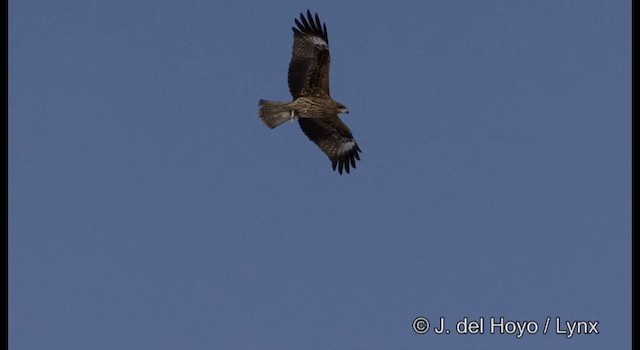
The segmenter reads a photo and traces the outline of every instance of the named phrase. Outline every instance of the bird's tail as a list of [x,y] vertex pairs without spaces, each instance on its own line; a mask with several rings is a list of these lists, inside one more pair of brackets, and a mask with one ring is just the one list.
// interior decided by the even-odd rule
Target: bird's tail
[[259,102],[260,109],[259,114],[260,119],[270,128],[274,128],[283,123],[287,121],[292,119],[292,112],[291,103],[270,101],[260,99]]

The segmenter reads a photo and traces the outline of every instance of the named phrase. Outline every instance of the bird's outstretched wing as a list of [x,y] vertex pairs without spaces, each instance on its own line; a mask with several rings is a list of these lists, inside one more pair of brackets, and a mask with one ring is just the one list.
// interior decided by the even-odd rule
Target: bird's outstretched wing
[[344,169],[348,175],[350,168],[356,168],[356,160],[360,160],[359,153],[361,151],[349,129],[337,116],[332,118],[320,118],[316,119],[306,118],[301,118],[298,120],[300,126],[309,139],[318,145],[318,146],[331,160],[333,169],[342,174]]
[[297,27],[292,27],[294,34],[294,43],[291,61],[289,66],[288,79],[289,88],[294,99],[303,96],[329,96],[329,73],[330,59],[328,39],[326,25],[321,23],[318,15],[313,16],[308,9],[306,18],[301,12],[300,17],[300,21],[295,20]]

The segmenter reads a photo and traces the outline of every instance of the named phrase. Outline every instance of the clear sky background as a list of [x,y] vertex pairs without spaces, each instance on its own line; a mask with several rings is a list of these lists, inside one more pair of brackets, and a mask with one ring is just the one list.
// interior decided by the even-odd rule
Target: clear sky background
[[[9,0],[9,344],[11,349],[538,349],[622,349],[630,347],[630,71],[630,1],[285,1],[181,1]],[[350,107],[345,119],[364,153],[356,169],[343,177],[332,171],[329,161],[293,122],[269,131],[257,117],[258,99],[288,100],[287,73],[292,44],[293,19],[310,7],[328,27],[332,55],[331,84],[332,97]],[[489,334],[489,316],[539,323],[538,334],[522,336]],[[555,317],[565,321],[598,321],[599,335],[555,335]],[[446,319],[450,335],[415,334],[410,326],[417,316]],[[456,335],[456,320],[486,318],[484,335]],[[547,316],[553,317],[548,335],[541,332]]]

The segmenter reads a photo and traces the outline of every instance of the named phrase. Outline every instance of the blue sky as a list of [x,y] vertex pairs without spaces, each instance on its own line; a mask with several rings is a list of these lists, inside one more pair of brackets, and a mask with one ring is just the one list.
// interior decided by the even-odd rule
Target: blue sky
[[[630,1],[432,1],[358,2],[138,1],[23,1],[9,1],[9,344],[11,349],[541,349],[630,348],[630,81]],[[344,117],[364,153],[355,170],[343,177],[332,171],[329,160],[291,122],[269,131],[257,117],[257,100],[290,100],[286,76],[291,51],[293,18],[310,7],[327,24],[332,52],[331,91],[334,98],[350,108]],[[506,320],[535,322],[541,330],[523,337],[495,334],[463,335],[455,333],[456,321],[504,316]],[[599,334],[564,335],[541,331],[547,317],[568,321],[597,321]],[[417,316],[446,320],[450,335],[414,334],[411,324]]]

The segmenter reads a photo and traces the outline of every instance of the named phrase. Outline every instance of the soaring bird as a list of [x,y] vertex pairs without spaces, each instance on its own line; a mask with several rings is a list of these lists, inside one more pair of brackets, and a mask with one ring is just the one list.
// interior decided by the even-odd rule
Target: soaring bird
[[308,9],[306,17],[300,13],[300,20],[295,19],[293,50],[288,72],[288,85],[293,98],[293,102],[282,102],[259,100],[259,118],[270,128],[274,128],[288,120],[297,120],[302,130],[310,140],[314,142],[331,160],[333,170],[337,170],[341,175],[345,170],[348,174],[351,168],[356,168],[356,160],[360,160],[360,149],[347,125],[339,117],[340,113],[348,113],[346,106],[332,98],[329,91],[329,71],[330,63],[329,42],[327,33],[326,24],[321,23],[318,15],[313,16]]

